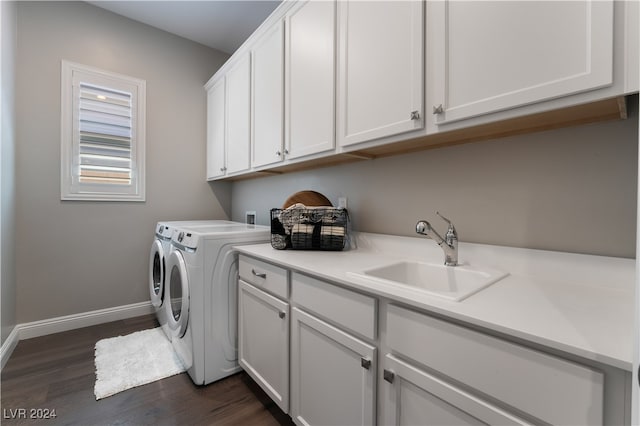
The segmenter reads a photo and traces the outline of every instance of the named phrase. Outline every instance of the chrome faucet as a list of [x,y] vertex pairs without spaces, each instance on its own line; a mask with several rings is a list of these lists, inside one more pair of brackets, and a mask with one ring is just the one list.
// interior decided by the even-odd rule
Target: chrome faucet
[[427,236],[427,238],[434,239],[437,244],[443,249],[445,256],[445,265],[450,266],[456,266],[458,263],[458,239],[456,230],[451,221],[444,217],[438,212],[435,213],[448,223],[448,228],[444,239],[439,235],[427,221],[421,220],[416,223],[416,233]]

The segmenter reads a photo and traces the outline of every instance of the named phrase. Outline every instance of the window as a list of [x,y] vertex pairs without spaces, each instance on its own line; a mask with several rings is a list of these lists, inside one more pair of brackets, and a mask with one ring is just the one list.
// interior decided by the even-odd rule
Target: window
[[61,200],[126,201],[145,201],[144,171],[145,135],[145,81],[68,62],[62,60],[61,153]]

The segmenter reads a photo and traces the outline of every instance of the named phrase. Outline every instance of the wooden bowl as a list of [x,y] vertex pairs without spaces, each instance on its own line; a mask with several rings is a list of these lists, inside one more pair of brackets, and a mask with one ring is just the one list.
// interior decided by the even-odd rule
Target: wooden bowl
[[322,206],[333,207],[332,203],[322,194],[318,192],[310,190],[303,190],[295,193],[288,198],[284,203],[282,208],[285,209],[297,203],[301,203],[307,206]]

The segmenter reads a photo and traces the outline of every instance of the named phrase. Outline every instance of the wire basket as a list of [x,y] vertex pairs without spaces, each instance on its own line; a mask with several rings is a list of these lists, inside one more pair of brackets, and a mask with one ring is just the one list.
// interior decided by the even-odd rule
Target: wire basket
[[274,249],[317,250],[339,251],[344,249],[347,239],[348,213],[346,209],[329,207],[294,207],[286,209],[271,208],[271,244]]

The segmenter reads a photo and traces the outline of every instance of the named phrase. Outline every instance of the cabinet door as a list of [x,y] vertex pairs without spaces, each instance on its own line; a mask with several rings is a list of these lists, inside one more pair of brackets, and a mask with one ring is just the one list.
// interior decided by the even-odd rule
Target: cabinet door
[[207,162],[207,179],[212,179],[221,176],[225,174],[225,79],[223,78],[207,91],[207,144],[206,148]]
[[284,412],[288,412],[289,404],[289,323],[288,319],[289,309],[288,304],[240,280],[239,285],[238,333],[239,351],[239,364],[262,388],[278,405]]
[[598,1],[450,1],[429,3],[427,14],[428,37],[434,42],[428,46],[429,73],[434,72],[433,107],[436,123],[445,123],[603,87],[612,84],[613,52],[613,0]]
[[283,157],[283,144],[284,134],[283,130],[284,66],[284,45],[283,24],[280,20],[261,37],[251,51],[252,63],[252,167],[259,167],[282,161]]
[[423,1],[340,1],[339,6],[339,25],[338,138],[340,146],[346,146],[361,142],[423,128],[423,53],[424,47],[423,24]]
[[226,78],[227,83],[226,98],[227,127],[226,142],[226,151],[227,163],[226,161],[227,174],[231,174],[249,169],[250,165],[250,77],[250,56],[247,54],[227,73]]
[[383,424],[388,425],[450,425],[454,426],[465,425],[506,424],[525,425],[529,423],[466,392],[407,363],[387,354],[383,362],[384,388],[383,400],[385,416]]
[[296,423],[308,425],[370,425],[375,423],[375,390],[376,348],[296,308],[292,308],[291,365],[291,415]]
[[334,127],[335,107],[335,23],[336,5],[335,1],[308,1],[296,8],[287,16],[286,23],[285,94],[286,128],[285,135],[287,152],[286,157],[290,159],[335,149]]

